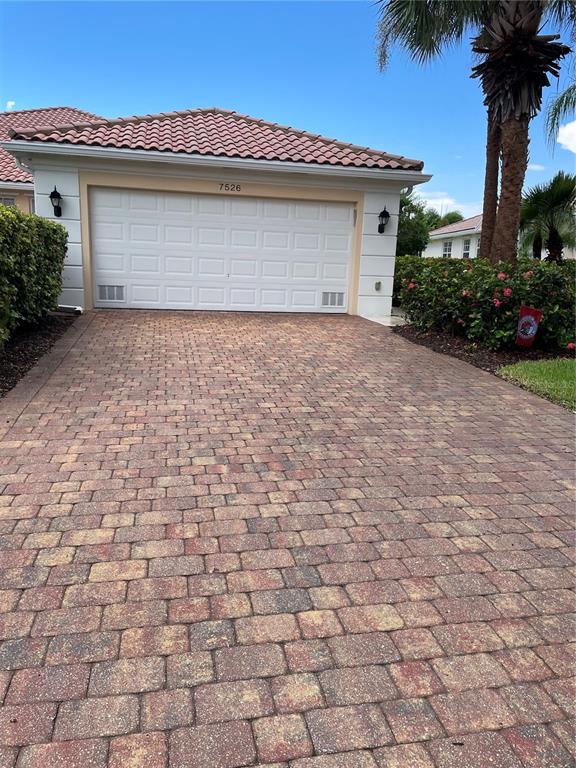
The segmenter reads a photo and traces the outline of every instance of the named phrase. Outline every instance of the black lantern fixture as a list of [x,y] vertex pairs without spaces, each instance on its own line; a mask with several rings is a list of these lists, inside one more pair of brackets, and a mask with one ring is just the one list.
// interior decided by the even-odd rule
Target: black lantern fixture
[[61,217],[62,211],[61,205],[62,197],[55,186],[53,191],[50,193],[49,197],[54,210],[54,215],[57,217]]
[[380,234],[384,233],[385,228],[390,218],[390,215],[385,207],[378,216],[379,222],[378,229],[378,233]]

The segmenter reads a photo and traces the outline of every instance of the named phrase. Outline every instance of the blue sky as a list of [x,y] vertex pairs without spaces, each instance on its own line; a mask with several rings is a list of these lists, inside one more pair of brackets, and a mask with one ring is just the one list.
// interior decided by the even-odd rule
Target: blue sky
[[[376,51],[377,4],[365,2],[99,2],[0,2],[0,106],[14,101],[14,109],[70,104],[109,117],[216,105],[337,138],[425,160],[426,170],[435,176],[420,192],[440,208],[459,207],[466,216],[480,211],[482,197],[485,130],[485,115],[477,82],[469,79],[471,60],[468,44],[447,53],[443,59],[423,67],[411,62],[401,50],[394,50],[386,73],[379,72]],[[575,155],[557,144],[553,155],[546,144],[541,117],[532,123],[530,161],[537,169],[527,174],[527,185],[544,181],[560,169],[574,170]],[[545,98],[556,90],[554,84]]]

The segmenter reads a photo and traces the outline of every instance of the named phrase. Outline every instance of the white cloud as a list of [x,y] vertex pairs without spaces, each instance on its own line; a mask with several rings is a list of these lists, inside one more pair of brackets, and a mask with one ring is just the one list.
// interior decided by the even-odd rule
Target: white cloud
[[6,102],[5,107],[6,110],[9,111],[13,110],[16,105],[16,102],[12,100],[10,100]]
[[529,171],[538,172],[543,171],[545,170],[545,166],[541,164],[535,163],[529,163],[527,167],[528,172]]
[[442,215],[449,211],[456,210],[460,211],[465,218],[477,215],[482,212],[482,204],[480,201],[476,202],[466,202],[460,201],[445,192],[435,192],[426,190],[426,194],[416,194],[427,206],[432,208]]
[[576,154],[576,120],[559,127],[557,141],[563,148]]

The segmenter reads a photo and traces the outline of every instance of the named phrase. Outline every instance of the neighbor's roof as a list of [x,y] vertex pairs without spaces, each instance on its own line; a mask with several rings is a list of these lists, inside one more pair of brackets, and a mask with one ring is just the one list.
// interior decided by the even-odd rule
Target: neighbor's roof
[[[102,120],[99,116],[79,109],[68,107],[53,107],[47,108],[4,112],[0,112],[0,142],[10,139],[14,131],[27,131],[49,126],[54,127],[69,124],[74,121]],[[0,147],[0,182],[32,183],[33,177],[18,166],[13,156]]]
[[137,150],[177,153],[190,155],[213,156],[377,169],[422,170],[423,162],[343,142],[218,108],[209,108],[97,121],[77,121],[65,126],[33,126],[33,130],[13,131],[12,139]]
[[455,234],[461,231],[467,231],[472,230],[476,232],[481,231],[482,219],[482,213],[473,217],[456,222],[430,231],[430,236],[434,236],[448,234]]

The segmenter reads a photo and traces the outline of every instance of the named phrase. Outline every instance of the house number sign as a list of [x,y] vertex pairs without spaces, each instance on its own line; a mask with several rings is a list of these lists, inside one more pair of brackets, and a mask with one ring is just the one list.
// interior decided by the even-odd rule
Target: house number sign
[[219,187],[220,191],[231,192],[241,192],[241,185],[236,183],[220,183]]

